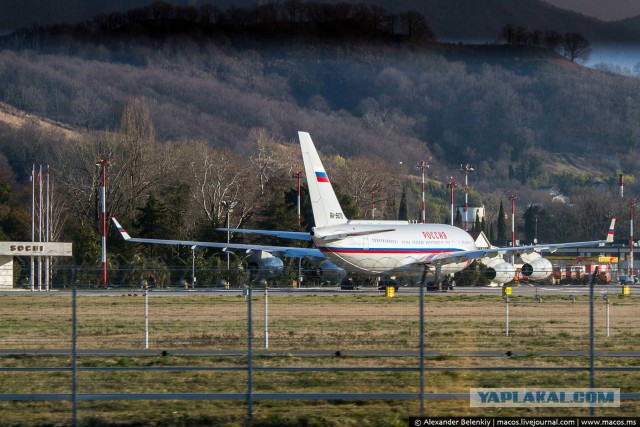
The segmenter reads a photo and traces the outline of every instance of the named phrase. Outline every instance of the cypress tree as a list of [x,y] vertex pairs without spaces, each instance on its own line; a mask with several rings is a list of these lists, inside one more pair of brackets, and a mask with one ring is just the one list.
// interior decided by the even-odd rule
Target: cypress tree
[[508,237],[507,236],[507,231],[505,219],[505,214],[502,201],[501,200],[500,204],[498,216],[497,221],[497,240],[502,243],[506,241]]
[[404,186],[403,185],[402,191],[399,208],[398,213],[398,220],[407,220],[408,218],[407,204],[406,195],[406,190]]

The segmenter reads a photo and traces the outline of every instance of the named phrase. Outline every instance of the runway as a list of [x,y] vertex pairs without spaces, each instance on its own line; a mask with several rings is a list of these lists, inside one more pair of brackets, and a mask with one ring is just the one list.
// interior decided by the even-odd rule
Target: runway
[[[269,293],[273,295],[303,296],[314,295],[336,296],[341,295],[374,295],[385,296],[385,290],[372,287],[363,288],[355,290],[344,290],[337,287],[311,287],[307,288],[275,287],[267,288]],[[517,286],[511,286],[511,296],[535,297],[537,295],[570,295],[583,296],[589,294],[589,286],[543,285],[524,284]],[[184,289],[177,288],[149,289],[149,295],[153,297],[168,296],[174,297],[203,295],[208,296],[214,295],[237,296],[246,295],[247,289],[239,287],[229,289],[217,288],[206,288]],[[502,297],[503,287],[456,287],[452,290],[440,291],[426,290],[427,295],[453,296],[460,295],[470,296],[477,295],[494,295],[498,298]],[[77,289],[78,296],[140,296],[144,294],[144,290],[119,288],[97,289]],[[48,291],[37,291],[23,290],[1,291],[0,295],[14,295],[53,296],[70,297],[72,291],[67,288]],[[622,295],[623,287],[617,284],[613,285],[595,285],[594,290],[595,295]],[[395,296],[419,295],[419,287],[407,287],[398,287]],[[630,286],[630,296],[640,296],[640,286]],[[254,287],[253,292],[257,294],[263,293],[264,287]]]
[[[199,350],[177,349],[78,349],[76,354],[80,357],[154,357],[163,356],[186,357],[247,357],[247,349],[229,349],[221,350],[211,349]],[[316,358],[323,357],[337,358],[352,357],[357,358],[380,357],[420,357],[419,350],[331,350],[327,349],[313,350],[272,350],[256,349],[252,351],[254,357],[305,357]],[[589,350],[565,351],[488,350],[484,351],[449,351],[425,350],[425,356],[432,359],[445,357],[460,358],[478,357],[503,358],[507,359],[521,357],[589,357]],[[0,357],[21,357],[25,356],[36,357],[72,356],[72,349],[0,349]],[[620,358],[640,358],[640,351],[595,351],[595,357]]]

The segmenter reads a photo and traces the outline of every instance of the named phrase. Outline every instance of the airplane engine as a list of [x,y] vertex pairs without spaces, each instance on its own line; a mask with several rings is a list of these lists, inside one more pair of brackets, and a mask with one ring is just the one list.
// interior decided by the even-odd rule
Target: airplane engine
[[484,274],[487,279],[491,281],[502,283],[506,283],[512,281],[515,276],[515,266],[507,262],[500,258],[495,258],[484,263],[487,267]]
[[521,271],[524,276],[531,280],[541,280],[545,279],[551,275],[552,271],[552,265],[550,261],[545,258],[540,257],[532,261],[523,264]]
[[254,274],[262,278],[274,278],[282,275],[284,270],[284,265],[281,259],[265,251],[255,251],[250,253],[246,258],[249,270]]
[[318,267],[320,272],[320,276],[323,280],[335,285],[341,283],[343,279],[347,276],[347,272],[342,268],[338,266],[330,260],[324,260],[318,264]]

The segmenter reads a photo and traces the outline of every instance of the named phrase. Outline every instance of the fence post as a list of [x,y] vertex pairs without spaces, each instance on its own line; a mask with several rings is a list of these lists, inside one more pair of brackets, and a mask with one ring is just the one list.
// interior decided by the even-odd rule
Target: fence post
[[248,332],[247,341],[247,370],[248,368],[247,377],[247,412],[248,423],[251,424],[252,418],[252,385],[253,366],[252,337],[252,288],[249,275],[247,279],[248,315],[248,323],[247,328]]
[[77,294],[76,283],[73,283],[72,288],[72,382],[71,386],[72,390],[72,426],[77,427]]
[[504,293],[503,298],[505,300],[506,310],[506,327],[505,336],[509,337],[509,295]]
[[425,381],[425,365],[424,361],[425,353],[425,338],[424,340],[425,328],[424,309],[425,297],[424,292],[427,273],[427,267],[425,263],[422,278],[420,282],[419,299],[420,307],[419,312],[420,320],[419,318],[420,330],[420,381],[420,413],[423,417],[425,413],[424,401],[425,397],[424,385]]
[[[590,338],[589,359],[589,373],[590,377],[589,382],[589,386],[591,389],[595,388],[595,376],[594,355],[595,353],[594,348],[595,344],[594,333],[594,291],[595,279],[598,273],[598,268],[596,267],[594,274],[590,281],[589,286],[589,302],[590,306],[589,317]],[[592,403],[590,406],[590,415],[592,418],[595,414],[595,409]]]
[[144,292],[144,344],[144,348],[147,349],[149,348],[149,314],[148,299],[149,289],[145,289]]
[[606,336],[609,337],[610,335],[610,308],[608,296],[606,293],[603,296],[604,301],[605,299],[606,305]]

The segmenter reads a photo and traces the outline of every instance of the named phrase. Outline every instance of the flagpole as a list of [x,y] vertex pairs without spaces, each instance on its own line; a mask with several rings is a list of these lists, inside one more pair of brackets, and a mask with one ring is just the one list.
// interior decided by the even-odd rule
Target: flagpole
[[[46,213],[45,236],[45,242],[50,242],[50,182],[49,165],[47,165],[46,170]],[[45,285],[46,291],[50,291],[50,257],[46,256],[44,260],[45,264]]]
[[[39,187],[39,242],[43,242],[43,220],[42,216],[43,212],[42,211],[43,202],[42,179],[42,165],[39,165],[38,183]],[[42,292],[42,259],[40,256],[38,259],[38,290]]]
[[[35,164],[32,164],[31,182],[32,184],[32,211],[31,234],[31,239],[32,243],[35,242]],[[35,274],[34,258],[32,255],[30,258],[30,278],[29,283],[31,291],[34,291],[34,272]]]

